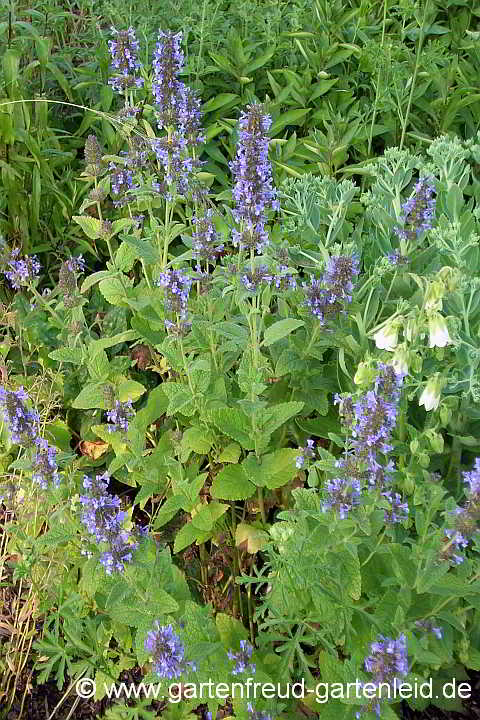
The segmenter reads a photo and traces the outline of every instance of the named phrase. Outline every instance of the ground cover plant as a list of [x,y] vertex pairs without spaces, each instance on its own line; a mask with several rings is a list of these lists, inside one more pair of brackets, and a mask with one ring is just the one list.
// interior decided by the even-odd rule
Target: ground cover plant
[[[462,694],[441,690],[445,683],[467,683],[480,666],[480,489],[479,113],[477,12],[467,3],[434,4],[244,3],[183,4],[173,18],[169,5],[147,20],[145,7],[92,2],[84,5],[41,3],[33,9],[12,2],[0,27],[5,42],[0,110],[2,328],[1,439],[1,716],[7,718],[21,695],[24,711],[32,685],[55,683],[63,697],[44,717],[61,717],[66,699],[93,680],[92,701],[105,701],[108,686],[127,677],[156,686],[158,697],[118,698],[104,707],[106,718],[345,718],[403,718],[408,709],[462,711]],[[269,697],[197,697],[199,683],[247,683],[247,679],[276,687]],[[389,698],[389,690],[400,681],[433,684],[430,697]],[[333,687],[356,682],[374,687],[370,695],[327,694]],[[293,683],[304,683],[302,698],[288,693]],[[67,32],[77,32],[78,44],[73,53]],[[79,713],[79,694],[68,714]]]

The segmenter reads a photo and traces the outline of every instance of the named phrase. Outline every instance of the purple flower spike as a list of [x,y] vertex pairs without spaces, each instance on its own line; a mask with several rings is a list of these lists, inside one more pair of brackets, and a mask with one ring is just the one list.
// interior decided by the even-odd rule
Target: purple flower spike
[[235,206],[233,213],[234,219],[242,228],[233,232],[233,243],[241,248],[255,248],[259,255],[268,244],[269,240],[265,226],[267,221],[266,210],[270,207],[276,210],[280,208],[276,196],[276,192],[272,185],[272,176],[271,165],[268,159],[268,134],[271,124],[271,116],[265,115],[261,105],[252,105],[247,107],[247,112],[242,113],[239,122],[239,138],[235,160],[230,163],[235,183],[233,191]]
[[341,312],[345,313],[344,306],[352,301],[352,295],[354,284],[354,277],[359,274],[359,259],[355,256],[333,256],[328,260],[325,272],[321,279],[310,278],[310,286],[303,282],[306,297],[305,304],[310,310],[313,316],[320,320],[321,325],[325,325],[327,321]]
[[234,652],[230,650],[227,653],[229,659],[235,662],[234,667],[231,672],[233,676],[239,674],[249,671],[254,675],[256,671],[256,665],[250,662],[254,648],[245,640],[240,640],[240,652]]
[[184,658],[184,647],[178,635],[176,635],[171,624],[164,626],[160,625],[160,621],[156,621],[154,625],[154,629],[148,633],[144,644],[145,650],[151,653],[153,660],[153,666],[155,671],[160,678],[172,679],[180,677],[187,669],[196,670],[194,662],[186,662]]
[[107,418],[110,424],[109,427],[109,432],[114,432],[119,430],[124,432],[128,432],[129,420],[133,418],[136,412],[133,409],[131,400],[125,402],[121,402],[117,400],[113,409],[107,411]]
[[395,228],[395,232],[399,238],[406,240],[414,240],[418,238],[432,227],[435,214],[436,204],[436,200],[434,196],[436,190],[433,178],[423,177],[415,185],[415,192],[413,196],[402,205],[403,215],[402,219],[403,223],[403,228]]
[[40,272],[41,266],[36,256],[26,256],[22,259],[17,259],[20,252],[18,248],[11,251],[10,255],[6,260],[9,270],[4,270],[3,273],[13,288],[18,289],[22,286],[28,285]]
[[34,410],[28,410],[23,403],[28,400],[27,392],[21,387],[15,391],[8,390],[0,385],[0,408],[3,412],[3,417],[8,426],[12,442],[19,445],[30,446],[35,444],[40,432],[39,424],[40,420],[38,413]]
[[116,73],[109,79],[108,83],[115,92],[124,93],[130,88],[139,87],[143,87],[144,80],[137,75],[137,71],[141,69],[141,64],[137,61],[136,56],[138,49],[138,42],[136,39],[135,30],[131,27],[125,31],[119,31],[111,26],[111,31],[114,38],[107,43],[112,57],[111,69]]
[[107,491],[109,476],[105,474],[96,476],[95,481],[84,475],[83,485],[87,493],[79,498],[84,508],[82,522],[89,533],[93,535],[97,543],[106,543],[109,547],[101,555],[100,561],[109,575],[115,572],[124,572],[125,564],[131,562],[133,550],[139,545],[135,542],[131,542],[132,534],[121,528],[127,514],[120,509],[121,505],[120,497],[110,495]]

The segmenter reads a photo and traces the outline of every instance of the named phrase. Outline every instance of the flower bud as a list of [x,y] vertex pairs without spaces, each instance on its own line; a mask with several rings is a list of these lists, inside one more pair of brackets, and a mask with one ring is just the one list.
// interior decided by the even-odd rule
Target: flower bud
[[438,407],[440,400],[441,394],[445,381],[440,375],[440,373],[436,373],[428,380],[419,400],[419,406],[423,405],[426,411],[429,411]]
[[445,287],[444,283],[440,280],[435,280],[428,284],[425,296],[425,307],[428,309],[442,309],[442,300],[444,296],[445,292]]
[[396,348],[392,361],[392,364],[397,374],[401,374],[405,376],[408,374],[408,353],[406,343],[403,343]]
[[403,329],[405,339],[410,343],[417,333],[417,321],[415,317],[409,316],[406,321],[404,325],[404,331]]
[[442,315],[435,313],[429,317],[428,321],[429,331],[429,348],[438,347],[442,348],[451,342],[446,322]]
[[356,385],[370,385],[372,382],[376,372],[371,366],[371,363],[368,361],[364,361],[359,364],[357,370],[353,379]]
[[393,351],[397,345],[399,328],[403,322],[403,318],[397,318],[393,320],[389,320],[374,336],[375,343],[377,348],[389,351]]

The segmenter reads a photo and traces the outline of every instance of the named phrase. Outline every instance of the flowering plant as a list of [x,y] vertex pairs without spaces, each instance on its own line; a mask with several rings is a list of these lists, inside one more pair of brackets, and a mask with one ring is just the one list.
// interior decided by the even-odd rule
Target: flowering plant
[[[124,103],[115,119],[117,151],[108,155],[93,134],[84,145],[86,196],[73,220],[85,243],[105,243],[106,268],[92,272],[83,256],[71,256],[60,265],[57,287],[51,288],[38,259],[3,245],[0,269],[15,291],[15,316],[49,381],[51,393],[43,396],[26,366],[20,330],[18,355],[5,351],[14,371],[1,386],[3,469],[20,484],[28,508],[45,503],[46,518],[33,539],[19,532],[11,541],[21,559],[15,577],[32,577],[53,551],[57,561],[49,576],[42,607],[58,607],[63,623],[46,619],[43,637],[36,644],[41,679],[75,677],[92,668],[98,681],[137,667],[165,691],[171,679],[200,682],[254,674],[259,682],[291,683],[303,676],[310,690],[318,682],[372,681],[379,693],[370,704],[363,698],[332,700],[328,712],[346,720],[371,714],[397,716],[379,685],[434,675],[437,685],[447,672],[458,679],[479,665],[479,402],[480,327],[478,221],[472,172],[480,154],[480,144],[439,137],[422,158],[395,147],[364,168],[368,181],[362,194],[352,181],[303,175],[275,186],[270,149],[272,126],[268,106],[253,100],[244,106],[230,140],[232,192],[219,191],[204,168],[201,100],[180,78],[184,61],[181,33],[159,31],[150,74],[137,60],[138,43],[131,29],[111,32],[111,87]],[[232,708],[238,718],[300,717],[301,705],[281,694],[270,705],[232,696]],[[184,694],[181,712],[185,717],[202,703]],[[52,418],[49,396],[60,395],[63,416]],[[16,507],[20,496],[6,485],[2,500]],[[213,698],[204,713],[213,717],[221,703]],[[73,617],[63,598],[72,593]],[[423,707],[422,698],[411,698],[411,707]]]

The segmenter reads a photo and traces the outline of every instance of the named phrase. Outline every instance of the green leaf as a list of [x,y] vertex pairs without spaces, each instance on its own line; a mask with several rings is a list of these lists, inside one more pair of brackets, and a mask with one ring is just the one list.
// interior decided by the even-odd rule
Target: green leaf
[[134,251],[135,255],[138,259],[143,260],[147,264],[154,264],[160,261],[160,257],[158,252],[150,242],[133,236],[122,235],[121,238]]
[[114,336],[91,341],[89,348],[89,354],[92,356],[101,351],[114,346],[128,341],[137,339],[139,337],[139,333],[134,330],[128,330],[114,335]]
[[220,463],[237,463],[240,457],[241,453],[241,447],[236,443],[231,443],[225,447],[220,454],[216,460]]
[[131,271],[133,268],[137,259],[137,255],[134,249],[126,242],[122,242],[115,255],[115,266],[121,271],[126,273]]
[[296,462],[296,458],[298,455],[298,449],[284,448],[264,456],[261,463],[261,471],[264,477],[266,487],[270,489],[275,489],[283,486],[290,482],[297,473]]
[[240,443],[243,448],[247,450],[252,450],[255,446],[250,436],[251,430],[249,420],[245,414],[240,410],[236,408],[220,408],[211,411],[211,416],[214,423],[223,433]]
[[83,359],[81,350],[77,349],[69,348],[60,348],[49,353],[48,357],[59,362],[67,362],[78,365],[81,365]]
[[203,505],[198,512],[192,512],[192,525],[198,530],[205,532],[209,532],[212,530],[217,519],[223,515],[231,506],[213,501],[206,505]]
[[[117,306],[122,305],[126,299],[126,293],[124,285],[118,278],[111,277],[100,281],[99,288],[105,299],[111,304]],[[130,279],[124,277],[124,282]]]
[[104,271],[99,271],[91,275],[85,279],[82,285],[81,289],[81,293],[85,292],[89,289],[95,284],[103,279],[112,277],[112,272],[108,270]]
[[269,346],[286,336],[298,328],[305,325],[304,321],[291,318],[286,318],[275,323],[265,330],[263,344],[268,347]]
[[145,391],[145,387],[141,384],[135,381],[129,379],[119,385],[117,389],[118,394],[120,402],[127,402],[129,399],[133,402],[137,400]]
[[180,412],[185,415],[190,416],[194,414],[195,410],[192,393],[188,387],[180,383],[168,382],[162,385],[164,393],[168,397],[169,401],[168,407],[166,413],[169,416]]
[[90,239],[95,240],[99,239],[102,235],[102,224],[99,219],[87,216],[73,216],[72,219],[82,228],[84,232]]
[[287,402],[285,403],[281,403],[272,408],[269,408],[261,412],[259,418],[259,425],[264,433],[271,434],[291,418],[296,415],[304,408],[304,402]]
[[215,477],[212,484],[211,491],[212,497],[228,500],[244,500],[252,496],[255,492],[255,485],[249,481],[242,466],[236,465],[229,465],[219,472]]
[[236,528],[235,537],[235,543],[238,548],[242,543],[246,543],[247,552],[254,554],[263,549],[270,539],[268,533],[261,529],[245,523],[239,523]]
[[72,402],[72,407],[78,409],[91,409],[96,408],[105,409],[104,400],[104,389],[105,385],[101,383],[91,383],[86,386]]
[[279,133],[288,125],[302,125],[301,121],[303,120],[310,110],[310,108],[302,108],[298,109],[293,109],[281,114],[281,115],[271,126],[269,134],[273,137]]
[[237,619],[223,613],[216,613],[215,621],[222,645],[227,650],[231,650],[236,651],[240,650],[240,641],[249,639],[247,631],[241,622]]
[[184,499],[178,495],[174,495],[166,500],[164,504],[161,507],[156,516],[153,527],[155,531],[167,523],[182,509],[184,509]]
[[184,432],[181,444],[183,448],[191,450],[199,454],[204,454],[208,453],[214,440],[206,430],[198,427],[190,427]]
[[212,112],[218,109],[227,105],[231,105],[240,97],[234,93],[220,93],[202,105],[202,112],[206,113],[208,112]]
[[174,545],[174,553],[177,553],[184,549],[195,542],[204,542],[210,538],[210,532],[203,532],[194,527],[192,523],[189,522],[176,533]]

